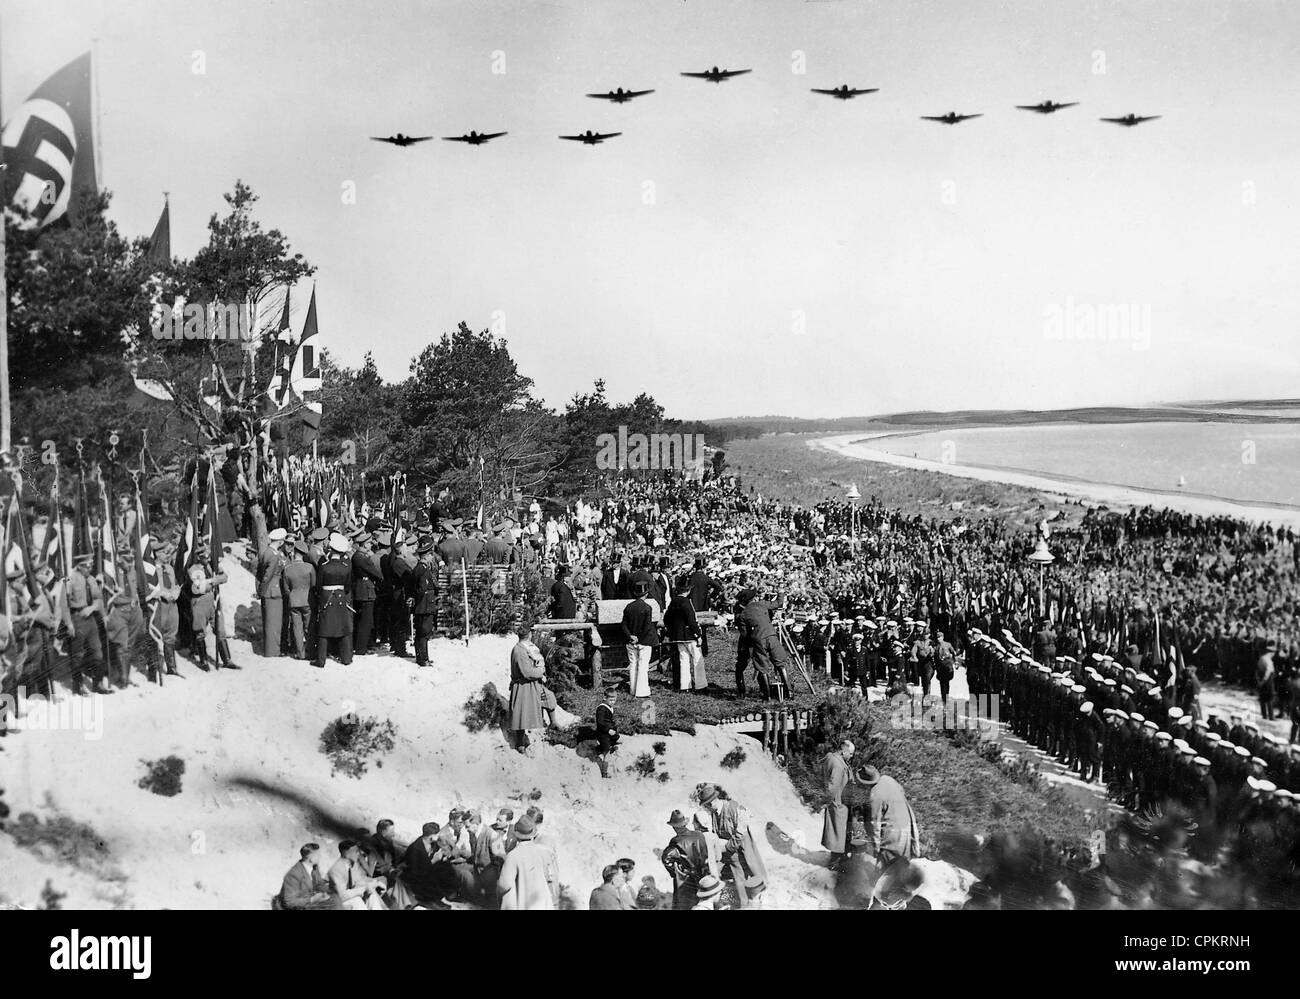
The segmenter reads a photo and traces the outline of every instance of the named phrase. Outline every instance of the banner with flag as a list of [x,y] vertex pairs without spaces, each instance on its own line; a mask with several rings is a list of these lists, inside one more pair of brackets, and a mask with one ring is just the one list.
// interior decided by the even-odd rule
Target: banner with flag
[[41,228],[65,216],[77,219],[83,199],[93,198],[98,191],[94,151],[91,75],[91,54],[87,52],[58,70],[32,93],[3,127],[5,201],[29,213]]
[[318,332],[315,287],[313,289],[302,333],[289,369],[289,388],[294,397],[302,401],[301,417],[304,427],[304,444],[310,444],[315,440],[322,416],[321,403],[308,398],[308,394],[318,392],[323,385],[316,350],[316,339]]

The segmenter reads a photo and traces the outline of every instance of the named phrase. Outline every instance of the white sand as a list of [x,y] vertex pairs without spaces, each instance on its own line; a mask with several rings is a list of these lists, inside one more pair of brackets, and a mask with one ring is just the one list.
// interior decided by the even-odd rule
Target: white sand
[[807,441],[809,448],[829,451],[848,457],[917,470],[932,471],[963,478],[1010,484],[1105,505],[1113,509],[1125,510],[1133,506],[1166,507],[1199,516],[1225,515],[1247,520],[1300,528],[1300,510],[1239,502],[1221,498],[1053,478],[1047,474],[1031,474],[1015,471],[947,463],[893,454],[871,446],[871,439],[893,435],[895,430],[876,433],[854,433],[817,438]]
[[[0,834],[0,899],[34,908],[46,879],[68,895],[63,907],[266,908],[303,842],[320,841],[332,863],[338,840],[311,816],[314,809],[370,829],[381,816],[395,819],[401,840],[414,838],[425,820],[444,821],[452,805],[474,806],[490,818],[504,804],[521,814],[538,788],[546,833],[559,845],[560,879],[583,909],[604,865],[624,855],[637,860],[637,875],[653,874],[661,890],[669,882],[655,854],[672,836],[666,822],[673,808],[689,809],[689,795],[698,781],[716,780],[751,811],[769,870],[768,908],[820,908],[834,905],[828,871],[770,850],[762,837],[768,820],[813,845],[820,839],[821,817],[803,808],[786,778],[751,739],[702,725],[697,736],[626,737],[615,779],[603,781],[595,764],[566,748],[542,746],[534,760],[510,751],[498,732],[469,734],[461,706],[488,681],[507,688],[510,639],[485,635],[465,645],[442,639],[433,644],[431,670],[385,656],[357,657],[348,668],[331,661],[323,671],[287,658],[263,659],[244,640],[230,642],[241,671],[205,674],[181,660],[182,679],[168,678],[164,689],[143,684],[103,699],[104,737],[89,742],[77,731],[23,732],[6,737],[0,763],[12,818],[27,810],[47,819],[58,811],[91,826],[105,841],[127,879],[124,886],[105,883],[34,855]],[[318,743],[324,726],[349,710],[395,723],[397,748],[359,779],[332,774]],[[172,754],[186,761],[182,794],[168,799],[137,787],[143,761]],[[666,783],[637,778],[623,769],[661,738],[669,744],[661,768],[672,775]],[[252,604],[252,578],[230,557],[225,604]],[[738,744],[749,756],[736,772],[719,768],[720,758]],[[260,781],[285,794],[238,787],[239,777]]]

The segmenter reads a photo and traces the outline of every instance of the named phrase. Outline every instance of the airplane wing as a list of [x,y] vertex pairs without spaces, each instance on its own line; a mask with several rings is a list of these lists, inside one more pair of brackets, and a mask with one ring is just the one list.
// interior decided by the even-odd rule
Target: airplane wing
[[811,92],[833,96],[839,94],[840,91],[833,89],[827,89],[811,88]]
[[1140,123],[1152,120],[1155,120],[1163,116],[1159,115],[1153,116],[1141,116],[1137,118],[1135,123]]
[[920,116],[925,120],[937,121],[942,122],[946,122],[947,120],[946,116]]
[[612,100],[616,99],[616,94],[612,93],[589,93],[585,95],[591,98]]
[[1036,105],[1027,106],[1023,105],[1017,105],[1016,108],[1026,110],[1036,111],[1039,112],[1043,112],[1045,109],[1040,106]]
[[372,135],[371,140],[376,141],[387,143],[396,144],[396,140],[391,137],[373,137]]
[[710,79],[710,74],[706,72],[683,72],[679,75],[689,77],[705,79]]
[[612,133],[597,133],[595,137],[598,140],[603,140],[609,138],[618,136],[622,134],[621,132],[614,132]]
[[878,92],[880,88],[867,88],[865,89],[853,89],[847,92],[853,95],[860,95]]
[[646,89],[648,90],[636,91],[626,91],[624,96],[631,97],[637,97],[647,95],[655,92],[654,89]]
[[1077,106],[1079,102],[1069,102],[1057,105],[1057,108],[1060,109]]
[[578,141],[583,141],[585,137],[582,135],[562,135],[558,137],[565,140]]
[[749,69],[744,69],[742,70],[725,70],[720,72],[719,75],[724,78],[728,78],[749,73],[752,71]]
[[961,115],[958,116],[959,120],[967,120],[977,118],[984,115],[981,113],[973,113],[975,114]]
[[443,137],[444,141],[448,141],[471,142],[469,136],[459,136],[455,137]]
[[505,131],[497,133],[491,133],[481,134],[478,138],[481,140],[489,140],[509,134]]
[[433,138],[432,136],[421,136],[419,137],[409,137],[407,141],[412,143],[416,142],[420,142],[427,141]]

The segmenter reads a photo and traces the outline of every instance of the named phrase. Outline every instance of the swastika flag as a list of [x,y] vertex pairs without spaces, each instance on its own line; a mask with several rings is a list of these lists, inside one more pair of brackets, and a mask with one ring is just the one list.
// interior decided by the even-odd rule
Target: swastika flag
[[69,63],[40,85],[4,126],[5,196],[10,202],[26,210],[40,227],[47,225],[67,214],[76,219],[82,197],[93,197],[97,191],[92,122],[91,85],[91,56],[88,52]]

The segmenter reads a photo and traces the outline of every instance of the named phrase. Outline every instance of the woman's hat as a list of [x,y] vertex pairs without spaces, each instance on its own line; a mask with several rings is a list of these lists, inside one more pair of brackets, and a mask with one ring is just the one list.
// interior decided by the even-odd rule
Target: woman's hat
[[712,898],[721,893],[722,887],[721,883],[717,878],[712,875],[705,875],[699,882],[697,897],[700,899],[707,899]]

